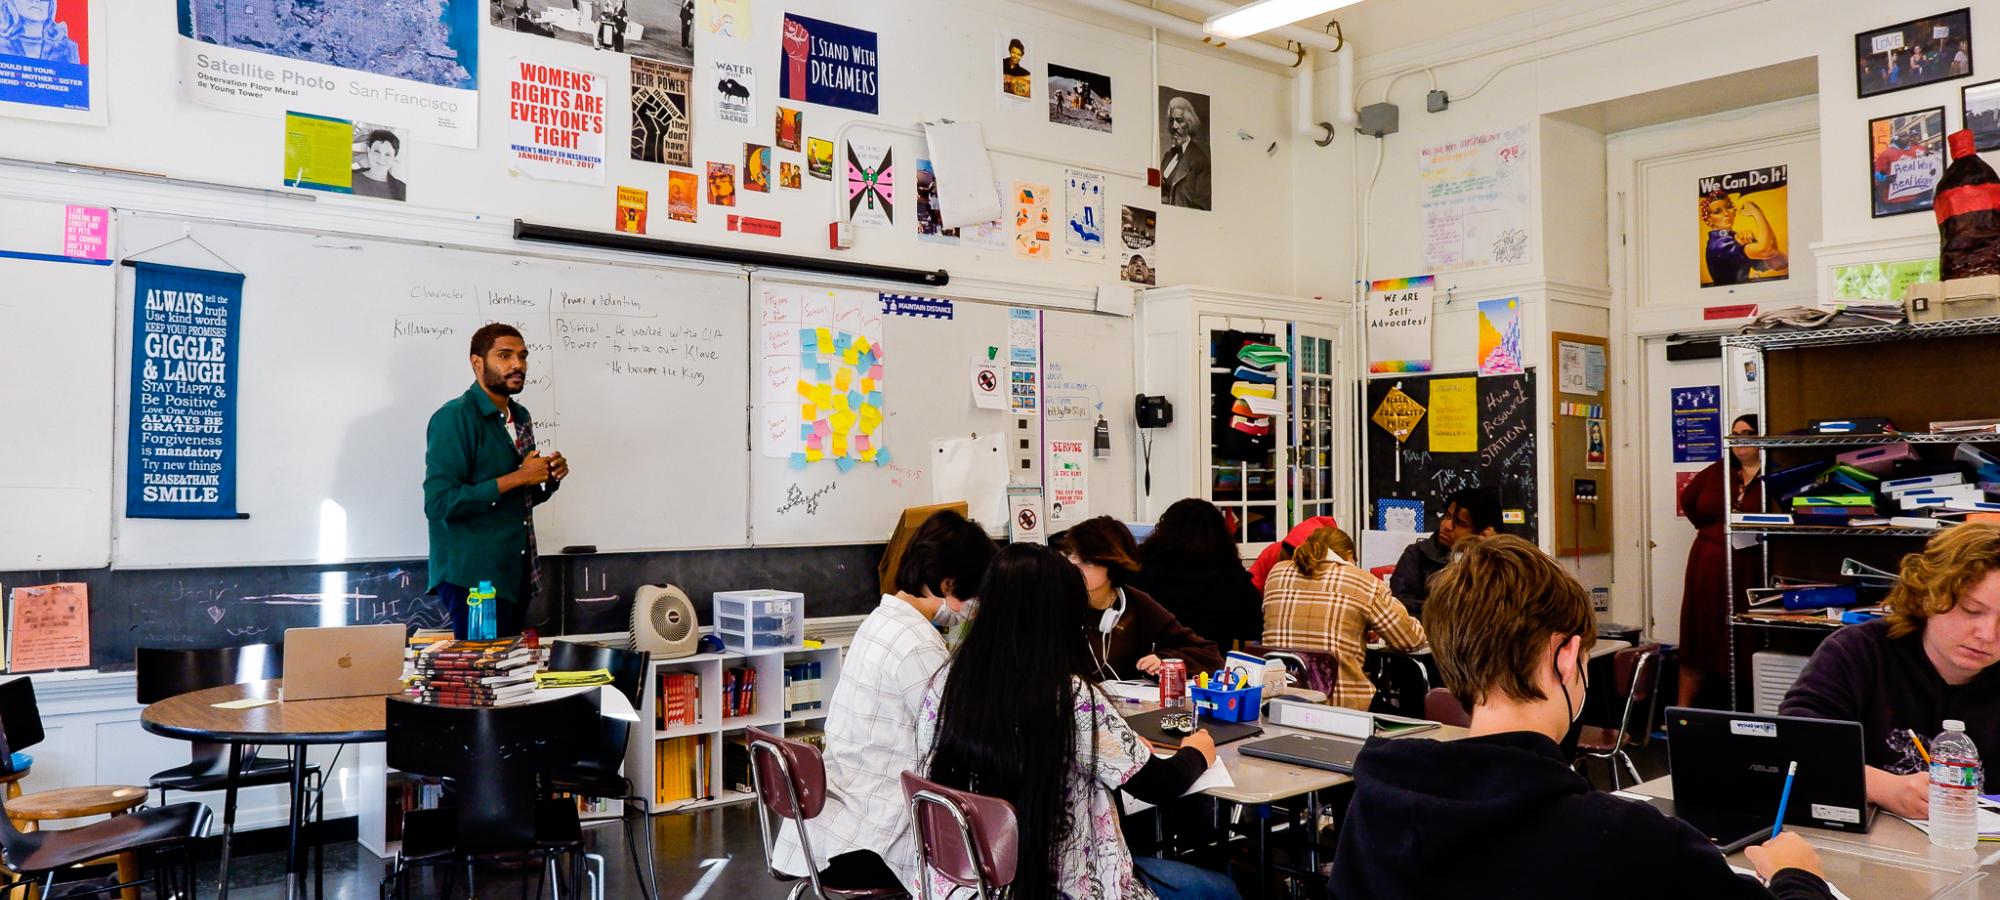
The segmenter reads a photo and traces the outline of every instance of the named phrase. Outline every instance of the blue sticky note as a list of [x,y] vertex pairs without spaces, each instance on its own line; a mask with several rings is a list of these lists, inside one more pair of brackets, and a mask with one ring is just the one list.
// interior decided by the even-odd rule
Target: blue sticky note
[[812,437],[814,429],[811,424],[807,423],[800,426],[801,440],[807,440]]
[[875,357],[872,350],[858,355],[858,359],[856,367],[857,371],[865,373],[871,369],[875,363]]
[[807,328],[800,328],[799,333],[802,348],[809,350],[817,348],[817,335],[815,329]]
[[861,408],[863,401],[863,396],[859,390],[851,390],[848,395],[848,408],[851,410],[857,410]]
[[854,467],[855,463],[853,459],[849,457],[844,456],[836,459],[836,465],[840,472],[844,473],[849,471]]
[[833,349],[835,353],[844,353],[852,343],[851,335],[845,332],[841,332],[836,335],[834,341],[835,345]]
[[876,449],[875,462],[878,467],[884,467],[890,463],[890,453],[885,447]]
[[802,452],[795,452],[790,455],[789,467],[794,470],[804,470],[807,466],[806,455]]
[[815,363],[816,369],[816,376],[820,381],[825,382],[831,381],[832,375],[829,365],[824,363]]
[[801,352],[800,359],[802,368],[808,368],[817,364],[817,354],[814,352]]
[[883,406],[882,394],[879,390],[868,393],[867,400],[868,404],[879,409]]

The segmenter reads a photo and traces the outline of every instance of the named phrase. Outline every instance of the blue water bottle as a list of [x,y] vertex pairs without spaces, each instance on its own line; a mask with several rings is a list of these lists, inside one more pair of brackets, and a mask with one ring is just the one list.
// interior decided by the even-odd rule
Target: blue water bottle
[[481,581],[475,589],[468,594],[467,605],[467,640],[492,640],[496,637],[497,625],[496,607],[497,601],[495,590],[490,581]]

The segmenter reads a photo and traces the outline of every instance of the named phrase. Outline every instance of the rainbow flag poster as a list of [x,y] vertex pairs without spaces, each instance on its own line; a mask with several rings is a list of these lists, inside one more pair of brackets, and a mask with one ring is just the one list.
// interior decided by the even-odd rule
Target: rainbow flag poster
[[1431,323],[1434,277],[1426,275],[1372,281],[1366,298],[1367,334],[1369,367],[1370,373],[1423,373],[1432,370],[1432,342]]

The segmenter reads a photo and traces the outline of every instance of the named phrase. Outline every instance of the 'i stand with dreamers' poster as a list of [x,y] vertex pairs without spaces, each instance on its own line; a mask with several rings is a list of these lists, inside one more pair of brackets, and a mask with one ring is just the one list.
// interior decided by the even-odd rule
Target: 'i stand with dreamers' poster
[[877,113],[879,82],[876,33],[787,13],[784,17],[780,64],[780,96],[787,100],[832,106],[869,114]]
[[134,261],[134,329],[125,516],[135,518],[234,518],[236,514],[235,479],[236,396],[243,275]]

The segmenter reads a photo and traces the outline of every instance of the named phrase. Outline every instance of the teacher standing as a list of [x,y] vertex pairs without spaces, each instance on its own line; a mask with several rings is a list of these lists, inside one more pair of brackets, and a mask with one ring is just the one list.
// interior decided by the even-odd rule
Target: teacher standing
[[529,353],[518,329],[495,322],[478,329],[470,341],[469,360],[476,381],[465,393],[445,403],[430,419],[427,430],[424,495],[429,535],[429,590],[450,604],[456,638],[467,638],[468,592],[483,581],[492,583],[496,597],[496,637],[518,635],[540,582],[532,509],[552,496],[569,469],[560,452],[544,457],[536,450],[530,411],[510,398],[524,390]]
[[[1763,508],[1762,484],[1758,482],[1760,458],[1757,448],[1731,447],[1724,458],[1697,473],[1680,492],[1680,505],[1697,532],[1686,567],[1680,625],[1678,705],[1693,706],[1708,674],[1727,671],[1729,667],[1729,627],[1737,594],[1729,580],[1730,537],[1724,531],[1729,512],[1760,512]],[[1756,415],[1743,415],[1732,421],[1731,436],[1753,436],[1759,432]],[[1734,565],[1740,571],[1755,563],[1753,554],[1739,553]]]

